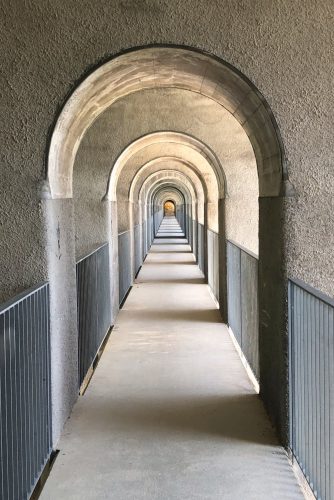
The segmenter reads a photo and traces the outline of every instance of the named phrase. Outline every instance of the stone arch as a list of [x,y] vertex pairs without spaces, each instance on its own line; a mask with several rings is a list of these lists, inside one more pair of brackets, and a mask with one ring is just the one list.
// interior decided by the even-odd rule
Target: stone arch
[[[224,171],[216,155],[208,146],[198,139],[183,132],[161,131],[145,135],[130,143],[121,153],[112,167],[109,178],[105,198],[113,202],[116,198],[116,191],[115,191],[120,173],[129,160],[136,154],[153,145],[158,144],[165,145],[170,144],[174,147],[178,147],[182,156],[182,161],[190,166],[201,174],[204,164],[212,170],[212,177],[215,181],[217,185],[219,198],[225,197],[227,190],[227,185]],[[160,157],[154,157],[153,159],[157,161]],[[177,155],[174,159],[178,159]]]
[[272,112],[265,99],[251,82],[235,68],[224,61],[213,56],[188,47],[162,46],[151,46],[132,50],[115,57],[101,65],[85,78],[70,96],[56,122],[49,146],[47,174],[51,198],[68,198],[72,196],[72,175],[74,159],[82,137],[87,129],[99,115],[116,100],[128,94],[153,87],[174,87],[192,91],[206,96],[214,100],[227,109],[240,123],[250,139],[256,156],[259,179],[260,196],[278,196],[285,192],[288,178],[286,166],[283,160],[283,150],[281,138]]

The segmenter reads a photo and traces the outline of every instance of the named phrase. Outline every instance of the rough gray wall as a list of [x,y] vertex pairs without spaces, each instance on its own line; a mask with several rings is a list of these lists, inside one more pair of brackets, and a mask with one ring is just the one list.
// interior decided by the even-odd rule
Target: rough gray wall
[[38,181],[40,177],[39,171],[32,176],[28,171],[25,176],[23,171],[17,172],[16,168],[11,169],[12,162],[11,158],[8,162],[8,169],[1,161],[0,172],[0,303],[36,284],[47,280],[47,265],[45,248],[46,240],[43,228],[43,215],[41,205],[36,195]]

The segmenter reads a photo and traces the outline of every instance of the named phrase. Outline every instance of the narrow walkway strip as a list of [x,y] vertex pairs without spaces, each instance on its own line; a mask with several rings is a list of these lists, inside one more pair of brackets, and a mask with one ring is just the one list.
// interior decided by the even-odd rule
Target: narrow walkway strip
[[159,239],[155,243],[121,312],[96,372],[85,395],[80,398],[66,427],[60,445],[60,452],[41,497],[45,500],[91,500],[96,499],[133,500],[186,500],[191,499],[276,500],[303,499],[302,494],[283,449],[278,444],[259,397],[254,391],[231,341],[226,326],[221,323],[219,314],[188,245],[185,239]]

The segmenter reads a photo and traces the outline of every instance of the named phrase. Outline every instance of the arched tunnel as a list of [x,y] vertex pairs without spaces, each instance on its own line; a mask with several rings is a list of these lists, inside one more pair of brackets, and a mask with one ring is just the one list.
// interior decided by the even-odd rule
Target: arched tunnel
[[[291,387],[290,305],[293,289],[289,276],[286,227],[291,217],[287,208],[296,193],[289,177],[280,129],[265,98],[243,73],[221,59],[194,48],[158,45],[128,50],[93,68],[74,88],[57,116],[48,141],[46,174],[39,185],[40,217],[37,230],[43,243],[43,252],[34,256],[36,266],[42,267],[46,289],[38,289],[38,302],[27,309],[35,319],[40,309],[43,319],[36,319],[39,336],[34,349],[43,346],[42,325],[49,324],[49,343],[43,347],[46,357],[35,376],[49,383],[36,394],[36,410],[44,399],[46,408],[41,418],[49,430],[37,446],[49,448],[60,452],[40,498],[93,498],[280,498],[285,486],[289,498],[303,498],[284,447],[291,450],[291,410],[297,382]],[[230,477],[231,494],[223,492]],[[102,496],[113,487],[114,496]],[[141,496],[136,493],[141,486],[145,491]]]
[[[284,410],[287,395],[281,330],[283,325],[284,307],[280,294],[283,283],[283,258],[280,251],[282,240],[279,220],[282,201],[290,188],[279,133],[272,114],[264,99],[245,77],[222,61],[191,49],[166,47],[153,47],[127,52],[100,66],[83,81],[68,100],[57,121],[51,140],[48,159],[48,183],[49,199],[45,200],[48,233],[61,218],[60,232],[67,237],[68,261],[60,260],[49,254],[51,302],[51,325],[64,309],[64,303],[78,300],[79,362],[82,366],[80,382],[84,382],[87,368],[80,358],[85,355],[85,338],[87,334],[86,295],[84,291],[92,279],[88,261],[85,270],[75,270],[75,262],[85,254],[92,260],[91,248],[98,245],[98,252],[105,253],[105,243],[109,249],[109,261],[96,253],[104,279],[102,290],[109,289],[110,303],[97,304],[104,321],[97,320],[103,327],[99,340],[106,333],[105,318],[110,316],[108,323],[117,325],[127,311],[136,318],[138,307],[147,313],[136,323],[138,328],[150,328],[150,314],[162,320],[155,326],[157,335],[164,321],[180,316],[180,328],[187,317],[192,325],[190,312],[196,303],[198,324],[207,327],[210,323],[229,324],[230,342],[238,346],[244,363],[269,412],[283,435],[287,417]],[[131,300],[136,301],[137,288],[151,279],[160,298],[158,311],[152,298],[138,297],[139,302],[131,313]],[[175,217],[168,221],[164,214],[164,203],[171,199],[175,206]],[[54,394],[64,397],[63,381],[53,378]],[[182,304],[184,293],[189,294],[185,310],[172,310],[176,302]],[[54,432],[60,432],[63,419],[54,422]],[[208,297],[198,293],[206,282],[208,287]],[[66,276],[69,281],[67,290],[58,276]],[[68,372],[67,382],[76,378]],[[261,321],[261,314],[265,314],[266,322]],[[261,325],[264,330],[260,344]]]

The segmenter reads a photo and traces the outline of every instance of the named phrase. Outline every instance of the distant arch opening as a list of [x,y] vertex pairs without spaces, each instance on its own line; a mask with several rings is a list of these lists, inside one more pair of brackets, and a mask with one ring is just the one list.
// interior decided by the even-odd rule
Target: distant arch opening
[[175,205],[173,201],[171,200],[166,200],[164,204],[164,216],[175,216]]

